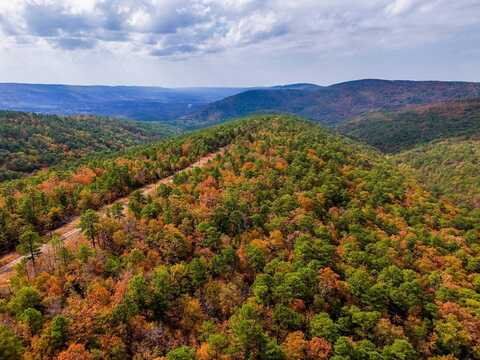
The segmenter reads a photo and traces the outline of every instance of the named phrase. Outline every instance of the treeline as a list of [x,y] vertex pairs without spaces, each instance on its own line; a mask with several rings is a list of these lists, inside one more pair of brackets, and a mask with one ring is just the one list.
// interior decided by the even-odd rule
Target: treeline
[[425,144],[431,141],[446,139],[453,137],[465,137],[480,136],[480,99],[444,102],[413,107],[395,112],[379,112],[367,113],[347,122],[340,124],[337,128],[340,132],[355,139],[363,141],[387,153],[396,153],[413,147],[420,144]]
[[162,125],[88,116],[65,117],[28,113],[0,111],[0,181],[18,178],[38,170],[67,161],[75,160],[89,154],[116,151],[135,145],[148,143],[169,135],[173,132]]
[[97,156],[70,169],[64,168],[52,169],[27,178],[6,182],[0,185],[0,253],[14,249],[22,233],[28,229],[32,229],[40,233],[56,228],[72,216],[77,215],[87,209],[96,209],[117,199],[144,185],[149,184],[167,176],[187,166],[204,155],[229,143],[239,131],[247,131],[249,126],[237,126],[233,124],[203,131],[184,137],[175,138],[150,145],[136,147],[119,155]]
[[[226,153],[205,167],[175,176],[173,184],[159,186],[156,195],[146,197],[135,191],[130,197],[127,214],[117,211],[99,219],[90,211],[82,215],[82,228],[89,244],[70,251],[58,243],[51,257],[37,259],[35,274],[23,267],[12,282],[14,293],[0,303],[0,355],[11,354],[9,358],[44,359],[161,359],[173,360],[244,359],[282,360],[293,359],[472,359],[480,354],[480,275],[479,220],[446,202],[440,202],[378,154],[307,123],[284,117],[260,117],[183,139],[183,151],[197,148],[196,142],[219,145],[232,142]],[[170,164],[178,164],[181,152],[163,151]],[[137,159],[148,172],[150,163],[138,152]]]

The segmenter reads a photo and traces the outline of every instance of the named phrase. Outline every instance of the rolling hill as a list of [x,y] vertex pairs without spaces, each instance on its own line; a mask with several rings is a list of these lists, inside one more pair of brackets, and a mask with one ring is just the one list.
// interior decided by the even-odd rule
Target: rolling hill
[[94,153],[115,151],[135,145],[151,142],[174,132],[162,125],[88,116],[64,117],[16,112],[0,112],[0,181],[21,177],[34,171],[70,160],[75,160]]
[[465,206],[471,209],[480,209],[480,137],[476,136],[469,139],[461,138],[451,138],[418,146],[410,150],[403,151],[393,156],[394,161],[399,164],[406,164],[415,170],[415,173],[422,184],[437,196],[449,198],[458,205]]
[[415,105],[448,100],[480,97],[480,83],[444,82],[423,81],[425,82],[405,81],[370,80],[359,80],[323,87],[309,86],[305,87],[299,86],[270,89],[259,89],[243,92],[212,103],[199,111],[185,116],[177,121],[179,125],[185,127],[199,127],[221,122],[236,117],[256,113],[286,113],[299,115],[327,125],[332,125],[365,112],[398,109],[408,105]]
[[181,88],[177,89],[156,87],[124,86],[82,86],[62,85],[18,84],[2,83],[0,87],[0,109],[5,110],[34,112],[61,115],[71,115],[86,114],[128,118],[136,120],[154,120],[167,122],[201,108],[208,103],[236,94],[245,90],[244,88]]
[[442,102],[410,107],[396,112],[374,112],[361,115],[338,126],[337,130],[350,137],[369,144],[386,153],[390,153],[397,164],[407,165],[412,168],[422,184],[439,197],[447,197],[458,205],[480,209],[480,99]]
[[413,147],[419,144],[427,143],[433,140],[444,139],[455,137],[463,137],[480,136],[480,99],[433,103],[420,106],[412,106],[396,112],[374,112],[361,115],[349,121],[340,124],[337,128],[340,132],[351,137],[365,142],[385,152],[392,153]]
[[[127,213],[119,211],[98,218],[92,210],[82,213],[82,228],[85,238],[81,245],[67,248],[54,241],[56,252],[20,267],[7,296],[0,301],[0,350],[17,358],[80,359],[164,359],[168,360],[247,359],[283,360],[294,359],[468,359],[477,357],[480,340],[480,276],[479,219],[429,194],[420,185],[377,152],[297,118],[281,116],[262,116],[234,122],[146,147],[114,162],[121,172],[101,167],[84,170],[83,182],[78,182],[78,176],[48,179],[45,183],[23,188],[17,196],[4,195],[0,207],[11,206],[13,211],[3,211],[4,227],[20,220],[29,198],[36,200],[35,215],[46,213],[60,201],[59,189],[79,196],[88,210],[87,199],[104,202],[136,179],[146,181],[176,172],[204,154],[228,147],[204,167],[175,175],[171,183],[160,185],[155,195],[144,197],[138,191],[130,195]],[[39,241],[29,229],[19,239],[24,243]]]

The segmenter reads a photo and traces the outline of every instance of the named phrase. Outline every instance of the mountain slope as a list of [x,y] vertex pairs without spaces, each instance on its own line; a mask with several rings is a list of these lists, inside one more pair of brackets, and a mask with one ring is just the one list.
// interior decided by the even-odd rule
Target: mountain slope
[[86,209],[98,209],[128,194],[134,190],[156,182],[160,179],[166,177],[196,161],[202,157],[223,147],[233,139],[237,131],[234,125],[198,132],[178,137],[173,137],[150,144],[131,147],[121,151],[106,153],[94,153],[79,161],[75,160],[66,161],[60,166],[55,166],[26,177],[0,183],[0,253],[11,251],[19,244],[21,234],[30,228],[43,234],[63,224],[72,217],[77,216]]
[[397,152],[424,143],[434,140],[463,136],[480,136],[480,99],[443,102],[411,107],[397,112],[377,112],[364,114],[347,122],[340,124],[337,128],[340,132],[351,137],[365,142],[385,152]]
[[175,89],[156,87],[124,86],[83,86],[28,84],[14,84],[2,83],[0,87],[0,109],[6,110],[23,111],[62,115],[70,115],[85,114],[131,118],[137,120],[160,120],[167,121],[184,115],[202,107],[208,103],[236,94],[246,89],[240,88],[185,88]]
[[418,146],[413,149],[401,152],[392,158],[399,164],[406,164],[415,169],[415,173],[421,182],[428,188],[438,196],[444,196],[449,198],[459,205],[480,209],[480,140],[478,137],[470,140],[453,138],[447,140],[437,141],[424,145]]
[[[160,164],[179,163],[180,156],[190,159],[197,155],[203,141],[213,146],[229,144],[225,152],[203,168],[175,176],[172,184],[160,186],[155,196],[145,197],[135,192],[130,198],[127,217],[118,213],[96,220],[89,211],[84,218],[86,240],[80,248],[63,249],[61,244],[51,258],[37,259],[35,271],[21,268],[10,295],[0,303],[2,344],[16,357],[59,359],[79,358],[199,359],[386,359],[465,359],[477,357],[480,340],[480,276],[479,221],[448,203],[438,201],[377,152],[298,119],[276,116],[263,116],[206,130],[193,141],[188,135],[176,140],[176,147],[165,147]],[[138,152],[137,162],[146,161],[147,154],[158,160],[159,151]],[[135,166],[126,168],[125,175],[136,174]],[[91,187],[92,196],[102,188]]]
[[171,133],[166,127],[160,125],[93,117],[63,117],[14,112],[0,112],[0,181],[20,177],[33,171],[69,160],[74,160],[93,153],[115,151],[131,146],[154,141]]
[[335,124],[342,120],[370,111],[401,108],[407,105],[428,103],[447,100],[480,97],[480,83],[443,82],[425,81],[426,82],[404,81],[368,80],[361,80],[338,84],[322,88],[302,90],[301,88],[293,89],[263,89],[247,91],[210,104],[202,110],[184,117],[177,122],[183,126],[201,126],[224,121],[231,118],[259,112],[280,112],[300,115],[325,124]]

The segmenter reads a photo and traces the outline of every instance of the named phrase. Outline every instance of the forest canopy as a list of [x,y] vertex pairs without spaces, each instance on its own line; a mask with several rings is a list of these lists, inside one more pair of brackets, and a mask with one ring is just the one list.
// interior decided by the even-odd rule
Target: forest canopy
[[369,112],[353,119],[339,124],[337,128],[340,132],[355,139],[363,141],[387,153],[397,153],[414,147],[420,144],[425,144],[435,140],[443,140],[455,137],[471,138],[480,136],[480,99],[442,102],[407,107],[398,111],[382,112]]
[[[161,178],[204,154],[227,145],[225,153],[204,166],[175,176],[172,183],[160,185],[153,196],[131,193],[126,214],[93,217],[88,205],[82,216],[86,244],[74,249],[64,248],[49,257],[38,260],[35,274],[22,267],[11,283],[13,293],[0,302],[0,354],[22,355],[28,359],[247,359],[463,359],[480,357],[480,218],[426,192],[413,177],[404,174],[380,154],[300,119],[280,116],[258,116],[151,146],[121,160],[126,180]],[[67,176],[64,188],[77,190],[79,199],[104,200],[117,188],[106,188],[101,184],[117,184],[104,178],[102,173],[112,176],[108,166],[90,167],[94,174],[81,186],[67,186],[73,179]],[[56,200],[36,185],[21,193],[28,199],[30,195]]]
[[155,141],[172,133],[172,130],[162,125],[151,123],[144,123],[118,119],[87,116],[76,116],[66,117],[28,113],[0,111],[0,181],[22,177],[40,169],[61,163],[70,162],[88,155],[104,152],[114,152],[135,145],[143,144]]

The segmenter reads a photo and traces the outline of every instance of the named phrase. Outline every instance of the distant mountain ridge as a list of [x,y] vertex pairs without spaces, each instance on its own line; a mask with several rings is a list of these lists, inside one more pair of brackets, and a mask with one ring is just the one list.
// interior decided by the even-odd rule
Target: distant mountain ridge
[[166,122],[201,108],[207,104],[246,90],[246,88],[204,88],[200,87],[192,88],[178,88],[178,89],[158,87],[126,86],[87,86],[32,84],[0,83],[0,109],[5,110],[35,112],[62,115],[73,115],[84,114],[123,117],[139,120],[162,120]]
[[276,87],[274,92],[269,89],[258,89],[246,91],[215,102],[194,113],[186,115],[177,122],[185,127],[199,127],[254,113],[288,113],[302,116],[327,125],[332,125],[344,120],[370,111],[393,110],[412,105],[418,105],[441,101],[464,99],[480,97],[480,83],[457,82],[386,80],[367,79],[347,82],[317,88],[297,86],[292,88],[286,87]]
[[199,128],[254,113],[283,113],[299,115],[327,125],[334,125],[342,121],[371,111],[393,111],[408,106],[416,106],[434,102],[475,98],[480,97],[480,83],[365,79],[340,83],[328,86],[321,86],[309,83],[297,83],[267,87],[245,88],[238,87],[226,88],[173,88],[126,86],[90,86],[11,84],[0,84],[0,109],[64,115],[85,114],[129,118],[136,120],[158,121],[184,128]]

